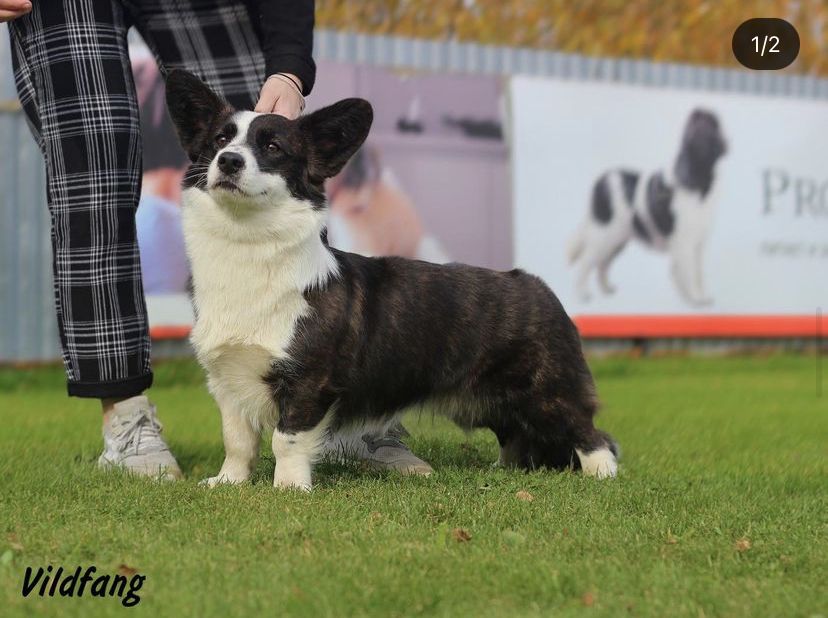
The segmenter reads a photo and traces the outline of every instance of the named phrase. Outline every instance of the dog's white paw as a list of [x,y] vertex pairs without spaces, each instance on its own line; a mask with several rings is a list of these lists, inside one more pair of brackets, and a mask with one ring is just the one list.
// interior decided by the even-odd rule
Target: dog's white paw
[[615,455],[607,448],[603,448],[587,453],[577,449],[576,451],[580,461],[583,473],[588,476],[593,476],[600,479],[616,477],[617,473],[617,461]]
[[313,489],[311,483],[307,482],[284,480],[274,479],[274,487],[281,490],[296,490],[304,492],[309,492]]
[[276,465],[274,471],[274,487],[281,489],[296,489],[308,492],[312,489],[311,461],[307,456],[292,456],[283,455],[281,458],[277,455]]
[[247,477],[238,477],[221,473],[217,475],[200,481],[199,485],[211,488],[221,484],[240,484],[248,480]]

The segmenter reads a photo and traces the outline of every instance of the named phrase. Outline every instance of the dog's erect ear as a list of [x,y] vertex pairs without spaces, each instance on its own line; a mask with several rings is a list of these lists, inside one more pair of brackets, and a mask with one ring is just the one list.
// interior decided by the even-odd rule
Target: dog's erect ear
[[300,128],[304,135],[307,146],[308,170],[311,177],[317,180],[322,180],[335,176],[365,141],[373,120],[373,112],[371,104],[367,100],[356,98],[348,98],[314,112],[300,119]]
[[231,106],[214,92],[196,76],[184,70],[174,69],[168,75],[166,81],[166,99],[168,108],[180,141],[191,161],[195,162],[208,144],[220,118],[229,114],[233,111]]

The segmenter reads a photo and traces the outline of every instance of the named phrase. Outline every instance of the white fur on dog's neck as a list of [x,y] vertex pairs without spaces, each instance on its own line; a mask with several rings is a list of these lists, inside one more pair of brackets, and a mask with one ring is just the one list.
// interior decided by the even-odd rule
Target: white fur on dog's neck
[[283,358],[294,334],[296,323],[309,309],[302,293],[309,289],[322,286],[337,273],[337,261],[319,237],[325,221],[325,211],[314,210],[311,205],[289,195],[280,177],[281,187],[276,187],[267,200],[219,193],[220,202],[203,190],[192,188],[184,191],[182,218],[187,250],[192,269],[197,320],[191,337],[199,358],[208,364],[228,346],[256,346],[274,358]]

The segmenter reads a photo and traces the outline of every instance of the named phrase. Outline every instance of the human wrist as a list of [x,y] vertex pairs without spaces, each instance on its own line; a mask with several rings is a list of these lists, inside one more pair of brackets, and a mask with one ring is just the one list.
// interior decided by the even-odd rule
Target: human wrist
[[300,95],[304,92],[304,86],[302,80],[296,74],[282,71],[279,71],[270,76],[279,75],[289,80],[293,83]]
[[265,83],[272,81],[280,82],[286,86],[297,97],[299,106],[299,113],[305,110],[305,99],[302,90],[301,80],[292,73],[281,72],[277,72],[268,77]]

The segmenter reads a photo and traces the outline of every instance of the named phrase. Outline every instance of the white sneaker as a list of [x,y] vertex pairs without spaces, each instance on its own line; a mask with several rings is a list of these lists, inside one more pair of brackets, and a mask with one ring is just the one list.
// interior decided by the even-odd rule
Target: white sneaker
[[396,470],[405,474],[430,475],[433,471],[432,467],[426,462],[418,457],[402,442],[401,438],[409,434],[402,425],[398,423],[389,429],[385,435],[372,432],[347,436],[334,435],[332,441],[325,445],[327,454],[335,459],[351,458],[365,461],[378,468]]
[[178,464],[161,436],[162,426],[157,418],[156,409],[145,396],[136,396],[115,404],[108,423],[104,428],[103,433],[105,448],[98,461],[98,466],[102,468],[120,467],[138,475],[153,477],[164,480],[173,480],[183,477]]

